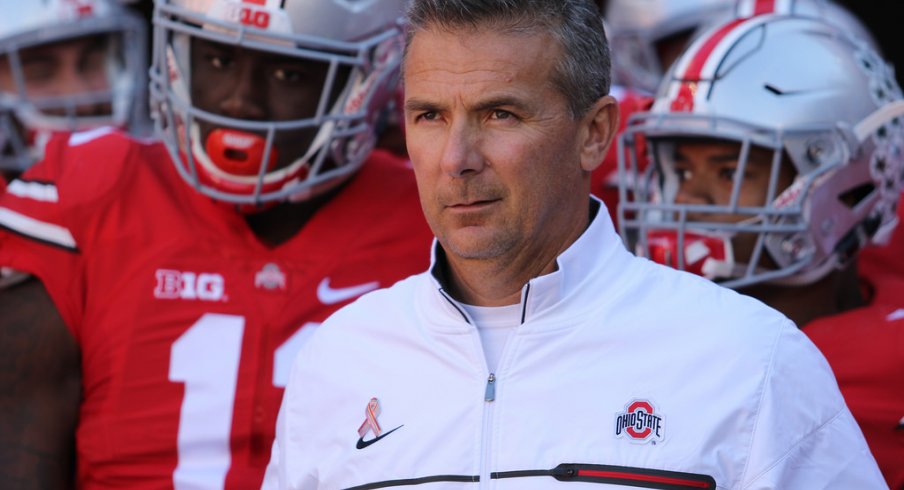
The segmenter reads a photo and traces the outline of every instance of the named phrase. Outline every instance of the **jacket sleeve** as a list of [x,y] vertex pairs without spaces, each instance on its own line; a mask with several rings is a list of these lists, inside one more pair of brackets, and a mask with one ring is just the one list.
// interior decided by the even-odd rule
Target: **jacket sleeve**
[[764,383],[747,465],[739,488],[746,489],[803,488],[824,489],[885,489],[887,486],[870,452],[860,429],[854,420],[844,401],[828,363],[812,342],[789,321],[777,340],[771,364]]
[[67,140],[63,137],[56,137],[47,145],[45,159],[10,184],[5,194],[0,194],[0,265],[30,274],[40,279],[69,329],[78,339],[78,326],[83,313],[80,299],[83,294],[81,277],[82,263],[81,244],[78,234],[78,224],[72,221],[73,202],[68,193],[70,179],[63,164]]

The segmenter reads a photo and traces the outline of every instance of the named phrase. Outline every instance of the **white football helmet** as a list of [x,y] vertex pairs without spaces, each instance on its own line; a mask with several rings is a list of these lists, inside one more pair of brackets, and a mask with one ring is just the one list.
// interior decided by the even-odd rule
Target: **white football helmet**
[[[151,79],[152,108],[157,127],[181,176],[200,192],[222,202],[237,204],[242,211],[253,211],[270,202],[306,200],[336,186],[351,176],[365,161],[376,142],[375,123],[397,87],[404,40],[401,22],[405,0],[375,0],[354,2],[346,0],[156,0],[154,16],[155,33]],[[329,67],[315,112],[293,120],[263,120],[241,119],[203,110],[192,99],[192,73],[190,64],[192,39],[212,41],[270,55],[287,56]],[[316,133],[306,151],[291,156],[289,164],[274,165],[278,149],[274,141],[282,135],[306,129]],[[218,128],[204,137],[201,126]],[[348,80],[341,87],[339,78]]]
[[857,16],[833,0],[739,0],[730,16],[720,19],[718,23],[728,22],[733,18],[747,18],[758,15],[776,14],[818,18],[837,27],[849,36],[860,39],[869,43],[871,47],[881,54],[878,44],[872,34]]
[[[847,263],[864,245],[885,241],[897,223],[896,208],[904,180],[904,103],[892,69],[865,43],[818,19],[773,15],[736,19],[702,34],[675,63],[663,83],[651,111],[633,116],[619,142],[621,234],[627,245],[641,255],[709,277],[731,288],[762,282],[799,285],[813,282]],[[727,203],[676,203],[680,182],[672,151],[677,141],[699,139],[738,142],[740,150]],[[763,206],[738,205],[748,158],[754,148],[771,151],[771,176]],[[732,243],[743,235],[755,244],[746,263],[733,256]],[[791,165],[795,176],[789,188],[778,188],[778,175],[783,165]],[[711,221],[718,215],[739,217],[734,223]]]
[[691,38],[696,33],[733,12],[736,0],[609,0],[604,15],[612,56],[613,83],[652,94],[656,91],[668,67],[668,63],[660,59],[659,45],[679,36]]
[[[116,2],[109,0],[54,0],[32,1],[0,0],[0,56],[0,63],[5,64],[10,77],[10,84],[0,87],[0,171],[20,172],[42,157],[44,146],[53,132],[80,130],[110,124],[125,129],[138,125],[145,113],[143,104],[146,100],[146,30],[144,20]],[[36,95],[29,82],[31,74],[23,65],[23,56],[28,56],[29,49],[96,36],[106,36],[105,69],[108,89],[61,95]],[[91,105],[109,107],[109,113],[80,114],[80,108]]]

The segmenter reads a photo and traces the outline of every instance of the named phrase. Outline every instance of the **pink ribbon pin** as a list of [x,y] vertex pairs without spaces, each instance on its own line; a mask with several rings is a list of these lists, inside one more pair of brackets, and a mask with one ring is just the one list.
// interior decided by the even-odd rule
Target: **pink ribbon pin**
[[365,410],[365,420],[359,428],[358,431],[359,436],[363,438],[366,433],[372,430],[375,437],[379,437],[382,431],[377,420],[377,418],[381,412],[378,399],[374,397],[375,398],[371,398]]

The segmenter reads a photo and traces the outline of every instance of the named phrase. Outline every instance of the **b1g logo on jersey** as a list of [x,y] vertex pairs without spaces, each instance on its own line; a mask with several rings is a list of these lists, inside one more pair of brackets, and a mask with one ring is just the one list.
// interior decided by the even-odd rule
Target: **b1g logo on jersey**
[[175,299],[209,301],[225,301],[225,281],[222,275],[215,273],[205,273],[185,272],[167,269],[157,269],[156,274],[156,286],[154,292],[154,296],[159,299]]
[[615,434],[617,438],[627,438],[633,442],[655,444],[663,440],[664,424],[663,417],[657,413],[652,403],[646,400],[634,400],[627,404],[624,411],[616,413]]

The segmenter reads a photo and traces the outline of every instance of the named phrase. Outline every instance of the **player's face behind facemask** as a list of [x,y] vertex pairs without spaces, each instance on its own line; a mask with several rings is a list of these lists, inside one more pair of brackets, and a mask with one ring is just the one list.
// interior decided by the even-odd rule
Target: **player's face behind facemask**
[[[248,121],[287,122],[316,119],[325,86],[330,88],[325,104],[329,107],[334,106],[348,80],[350,69],[345,67],[337,71],[330,81],[330,65],[326,62],[249,49],[194,37],[191,41],[191,97],[196,108],[226,118]],[[234,175],[253,177],[259,173],[267,144],[268,133],[262,129],[252,130],[235,127],[213,119],[198,118],[199,136],[207,155],[219,169]],[[319,126],[310,124],[302,127],[292,127],[274,130],[267,168],[268,172],[286,168],[305,157],[319,131]],[[323,163],[327,171],[333,163],[328,160]]]
[[79,130],[114,122],[110,58],[114,56],[113,65],[123,66],[119,37],[111,34],[94,34],[66,40],[36,45],[0,55],[0,168],[9,181],[42,156],[43,146],[53,132]]
[[0,19],[0,149],[0,169],[6,172],[21,172],[43,156],[44,146],[54,132],[85,130],[108,125],[128,130],[145,128],[143,105],[147,65],[145,20],[106,0],[86,0],[80,3],[48,0],[44,2],[26,2],[22,5],[3,9],[8,15]]
[[156,0],[154,17],[155,41],[151,74],[151,98],[156,127],[181,177],[197,191],[223,203],[235,205],[240,212],[256,212],[282,202],[305,202],[347,181],[367,159],[376,141],[375,123],[396,88],[403,41],[400,19],[402,0],[379,0],[351,6],[344,0],[285,0],[281,2],[243,2],[236,0]]
[[112,103],[106,95],[111,87],[107,63],[109,50],[115,50],[121,59],[121,53],[118,49],[118,43],[107,34],[98,34],[84,37],[29,47],[16,53],[18,64],[13,63],[9,54],[0,56],[0,90],[30,101],[41,114],[54,118],[99,117],[112,115]]
[[[754,224],[762,211],[793,183],[796,173],[793,166],[781,152],[753,145],[745,147],[741,142],[714,138],[679,137],[650,139],[649,146],[655,165],[661,170],[669,195],[667,199],[682,207],[683,216],[679,216],[679,211],[674,211],[663,217],[666,222],[685,222],[690,229],[705,229],[708,223],[740,224],[747,223]],[[696,237],[711,247],[719,247],[736,262],[747,265],[753,260],[758,268],[775,269],[776,265],[769,255],[757,251],[757,233],[743,231],[743,224],[731,234],[706,236],[706,232]],[[669,249],[678,244],[666,242],[671,234],[663,233],[655,239]],[[663,256],[663,262],[670,262]]]

